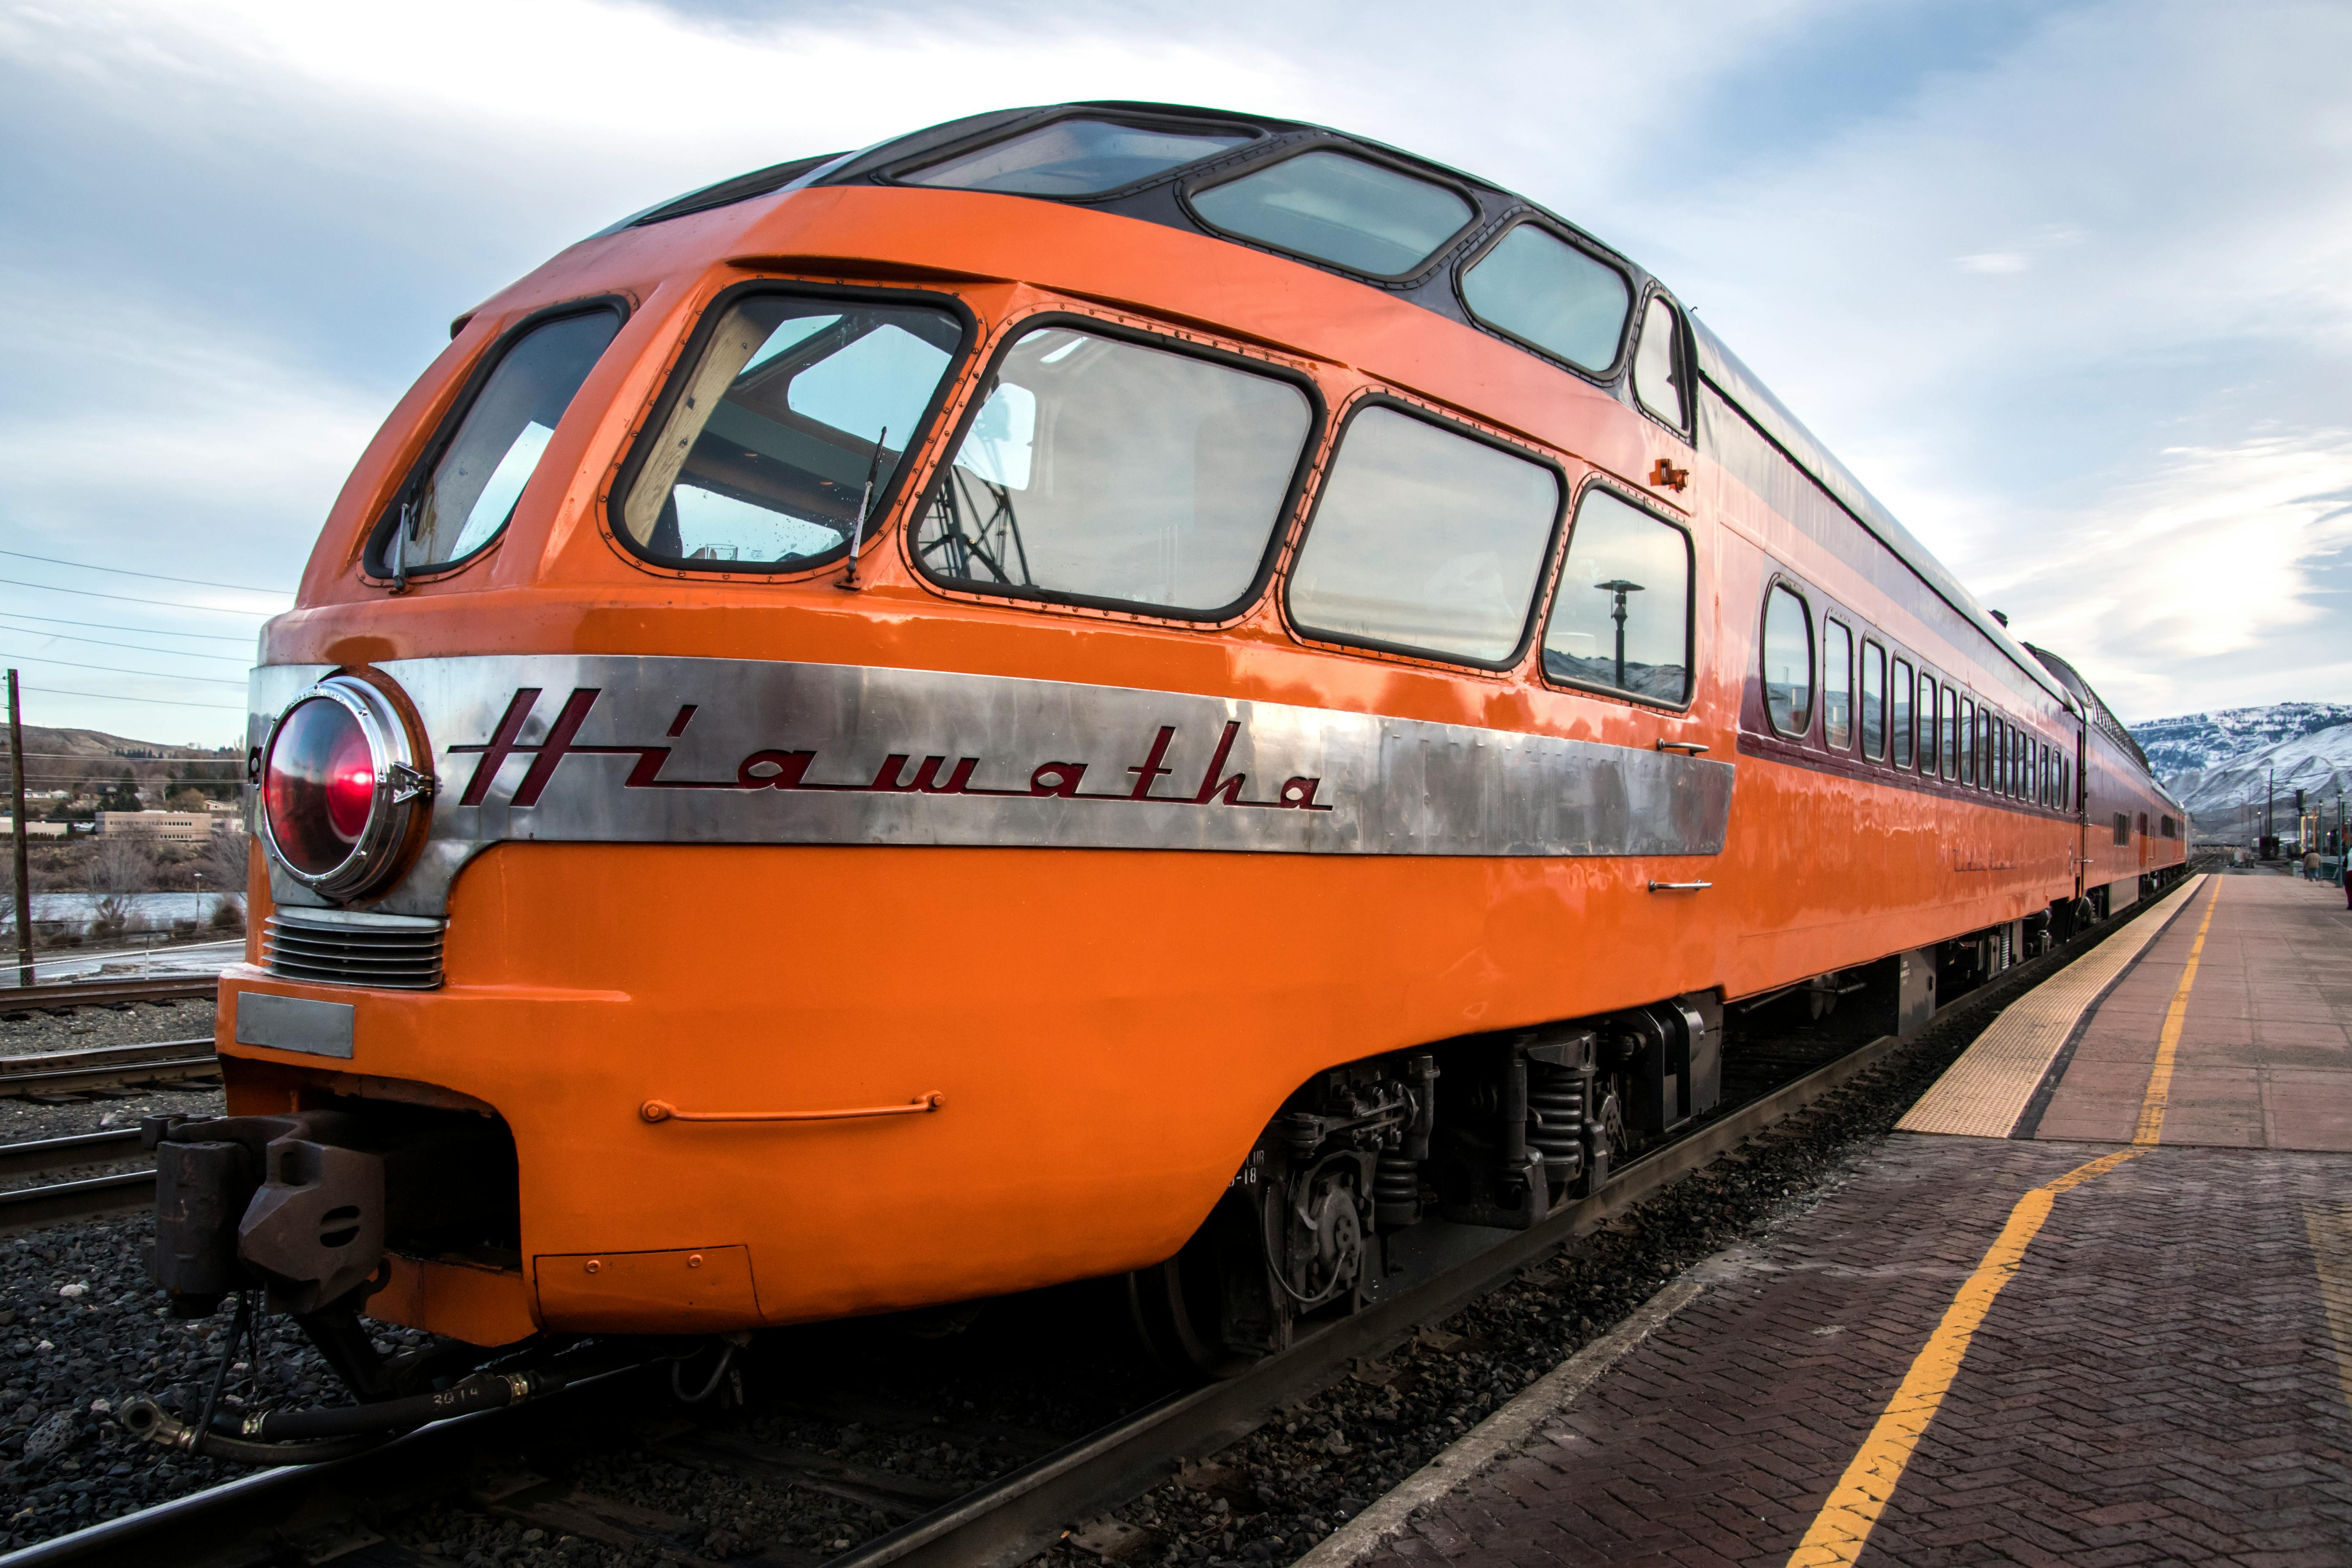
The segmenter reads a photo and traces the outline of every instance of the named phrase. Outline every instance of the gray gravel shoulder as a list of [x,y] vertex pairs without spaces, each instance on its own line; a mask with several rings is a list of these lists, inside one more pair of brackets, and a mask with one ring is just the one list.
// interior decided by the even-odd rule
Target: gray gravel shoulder
[[167,1003],[131,1003],[108,1006],[82,1006],[53,1012],[31,1008],[0,1012],[0,1057],[42,1054],[213,1037],[216,1009],[212,998],[197,998]]

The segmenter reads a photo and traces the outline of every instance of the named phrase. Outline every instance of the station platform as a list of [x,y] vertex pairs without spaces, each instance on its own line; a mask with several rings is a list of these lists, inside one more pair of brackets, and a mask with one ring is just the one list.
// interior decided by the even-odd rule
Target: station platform
[[1897,1131],[1820,1203],[1768,1237],[1719,1257],[1653,1301],[1653,1323],[1580,1379],[1573,1362],[1488,1420],[1512,1440],[1440,1459],[1308,1555],[1312,1568],[1418,1563],[1718,1565],[2231,1563],[2263,1568],[2344,1568],[2352,1563],[2352,924],[2338,889],[2274,876],[2195,879],[2092,953],[2137,939],[2067,984],[2065,971],[2012,1006],[1918,1108],[1937,1131]]
[[1906,1132],[2336,1152],[2352,1150],[2352,918],[2339,889],[2265,871],[2192,878],[2128,927],[2009,1008],[1899,1125]]

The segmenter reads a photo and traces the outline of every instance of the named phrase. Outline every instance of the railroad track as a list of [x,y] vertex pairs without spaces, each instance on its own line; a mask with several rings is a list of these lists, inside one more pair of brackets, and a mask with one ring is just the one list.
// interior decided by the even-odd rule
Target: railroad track
[[60,1010],[90,1005],[114,1006],[142,1002],[164,1002],[213,996],[217,992],[218,977],[213,973],[187,973],[133,977],[44,982],[28,986],[0,986],[0,1011]]
[[[0,1059],[0,1098],[28,1098],[56,1102],[91,1093],[109,1093],[135,1086],[180,1086],[214,1078],[219,1070],[211,1038],[199,1038]],[[114,1172],[67,1181],[0,1191],[0,1233],[152,1206],[155,1176],[150,1168]],[[0,1177],[37,1175],[146,1160],[135,1126],[0,1145]]]
[[[1776,1085],[1619,1170],[1601,1194],[1573,1204],[1530,1231],[1510,1235],[1352,1317],[1312,1326],[1290,1351],[1226,1382],[1164,1395],[1045,1453],[1053,1434],[1022,1450],[1038,1456],[958,1495],[926,1477],[859,1465],[856,1453],[819,1452],[719,1429],[683,1431],[653,1441],[650,1456],[719,1477],[748,1477],[905,1522],[845,1549],[828,1540],[815,1552],[777,1542],[761,1562],[825,1562],[828,1568],[908,1565],[1008,1568],[1053,1545],[1078,1523],[1138,1497],[1255,1430],[1276,1410],[1321,1389],[1506,1283],[1538,1259],[1619,1216],[1885,1061],[1902,1043],[1883,1036]],[[292,1551],[317,1560],[332,1542],[355,1546],[374,1537],[349,1521],[368,1499],[394,1494],[467,1497],[480,1513],[684,1562],[695,1558],[699,1528],[633,1500],[589,1494],[528,1474],[487,1485],[470,1470],[489,1442],[507,1454],[536,1441],[564,1448],[660,1394],[643,1369],[617,1373],[515,1411],[487,1412],[427,1427],[357,1458],[306,1469],[261,1472],[6,1554],[0,1568],[108,1568],[154,1562],[162,1552],[189,1568],[226,1568]],[[1949,1003],[1937,1017],[1997,1006],[2129,921],[2127,915]],[[835,1424],[920,1424],[880,1400],[786,1397],[770,1408]],[[969,1444],[987,1422],[930,1415],[939,1433]],[[370,1548],[372,1564],[436,1563],[388,1542]]]

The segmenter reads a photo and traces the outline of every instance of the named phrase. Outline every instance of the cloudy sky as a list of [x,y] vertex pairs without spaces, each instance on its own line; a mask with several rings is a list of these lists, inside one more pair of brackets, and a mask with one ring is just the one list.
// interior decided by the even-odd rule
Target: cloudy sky
[[1528,193],[1640,258],[1673,285],[1896,512],[2023,636],[2070,655],[2128,719],[2352,691],[2352,8],[2339,4],[1886,4],[1801,0],[1421,8],[1388,4],[759,4],[752,0],[406,0],[397,6],[229,0],[0,5],[0,658],[26,669],[27,719],[175,742],[231,738],[253,629],[291,583],[342,477],[391,404],[443,344],[450,317],[611,218],[714,178],[993,107],[1087,97],[1183,100],[1327,122],[1422,152]]

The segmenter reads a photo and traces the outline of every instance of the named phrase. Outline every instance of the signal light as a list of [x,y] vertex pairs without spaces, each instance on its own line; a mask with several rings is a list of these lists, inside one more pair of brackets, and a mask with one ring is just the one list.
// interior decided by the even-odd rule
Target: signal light
[[407,728],[384,695],[370,682],[338,675],[305,689],[279,714],[261,762],[259,825],[269,849],[283,869],[312,889],[334,900],[351,899],[380,886],[394,873],[420,805],[431,794],[432,779],[415,766]]

